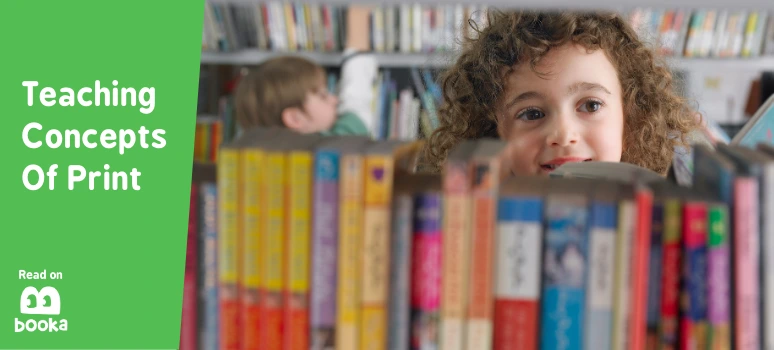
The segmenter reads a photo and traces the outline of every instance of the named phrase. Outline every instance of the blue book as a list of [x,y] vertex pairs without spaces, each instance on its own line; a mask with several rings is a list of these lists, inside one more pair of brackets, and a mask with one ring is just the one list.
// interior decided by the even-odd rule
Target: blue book
[[615,187],[598,188],[591,205],[588,256],[589,262],[587,288],[587,309],[586,320],[585,343],[585,349],[607,350],[612,348],[613,311],[616,240],[618,204]]
[[731,141],[730,145],[739,145],[754,149],[760,143],[774,144],[773,132],[774,126],[774,94],[767,99],[767,100],[756,112],[755,114],[734,137]]
[[569,183],[556,182],[546,202],[546,229],[543,259],[543,290],[541,310],[541,349],[554,349],[577,350],[583,349],[584,339],[583,335],[585,318],[584,314],[586,298],[586,281],[588,258],[587,246],[588,208],[587,199],[584,194],[572,190]]
[[201,276],[203,276],[201,305],[202,305],[201,323],[202,349],[217,349],[219,345],[219,312],[217,264],[218,260],[217,237],[218,228],[217,221],[217,185],[213,182],[206,182],[201,184],[201,231],[201,255],[203,263]]

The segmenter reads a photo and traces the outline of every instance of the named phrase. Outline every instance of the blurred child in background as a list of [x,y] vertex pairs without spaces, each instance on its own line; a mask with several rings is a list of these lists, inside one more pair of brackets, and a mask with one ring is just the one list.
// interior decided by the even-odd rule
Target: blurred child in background
[[373,55],[350,49],[345,52],[339,83],[339,92],[338,97],[328,90],[326,73],[323,67],[307,59],[297,56],[281,56],[267,60],[241,78],[236,89],[235,98],[235,109],[237,121],[243,130],[255,127],[284,127],[303,134],[318,133],[325,135],[362,135],[369,136],[375,122],[371,105],[374,98],[372,87],[378,72],[377,62]]

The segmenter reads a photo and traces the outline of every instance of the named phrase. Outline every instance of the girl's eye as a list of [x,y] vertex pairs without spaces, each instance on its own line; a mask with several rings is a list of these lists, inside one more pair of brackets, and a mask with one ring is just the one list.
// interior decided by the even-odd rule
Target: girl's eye
[[529,108],[517,114],[517,118],[519,119],[523,119],[529,121],[537,120],[542,118],[546,115],[545,114],[539,110],[533,108]]
[[587,100],[582,104],[580,108],[581,112],[592,113],[597,111],[603,106],[602,102],[595,100]]

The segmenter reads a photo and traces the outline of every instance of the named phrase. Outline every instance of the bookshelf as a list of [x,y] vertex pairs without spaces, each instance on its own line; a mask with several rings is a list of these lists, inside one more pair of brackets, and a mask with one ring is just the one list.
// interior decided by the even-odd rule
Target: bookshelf
[[[268,51],[263,51],[255,49],[249,49],[233,52],[202,52],[201,63],[206,64],[237,65],[250,65],[257,64],[271,58],[281,55],[296,55],[304,57],[324,66],[337,66],[341,64],[343,57],[342,53],[332,53],[305,51],[288,52]],[[374,53],[378,63],[381,68],[402,68],[418,66],[432,68],[444,68],[449,66],[453,61],[456,56],[452,53]],[[774,68],[774,57],[769,64]]]
[[[233,292],[230,282],[226,283],[223,278],[219,275],[222,271],[218,261],[214,257],[220,258],[219,254],[225,250],[214,250],[222,244],[236,241],[237,234],[244,238],[248,236],[247,230],[241,228],[239,232],[235,231],[221,232],[223,226],[217,227],[216,223],[226,217],[232,217],[240,216],[243,220],[245,215],[253,215],[245,211],[239,214],[232,210],[226,215],[218,213],[220,203],[217,196],[222,194],[249,193],[246,186],[241,186],[236,182],[229,183],[224,178],[230,177],[215,173],[219,170],[213,163],[202,161],[196,161],[193,165],[193,176],[194,182],[201,194],[198,198],[192,200],[192,206],[199,217],[201,225],[199,236],[200,242],[202,246],[198,252],[198,258],[202,263],[197,271],[191,273],[198,273],[202,281],[210,281],[207,283],[213,283],[202,287],[201,291],[203,303],[197,314],[199,323],[195,322],[185,314],[184,319],[189,321],[184,326],[193,329],[199,338],[193,342],[202,342],[198,349],[218,348],[225,345],[235,345],[227,340],[236,341],[234,334],[239,334],[243,336],[252,334],[254,332],[245,331],[245,327],[240,328],[235,315],[228,319],[222,319],[218,316],[212,315],[222,315],[219,308],[235,308],[239,305],[240,309],[244,306],[246,309],[255,305],[249,305],[245,306],[240,304],[236,304],[235,301],[230,299],[225,302],[222,300],[218,300],[218,294],[224,291]],[[485,0],[487,1],[475,0],[472,4],[484,5],[503,8],[540,8],[563,9],[605,9],[622,11],[626,11],[634,8],[651,7],[678,9],[695,9],[700,8],[705,9],[709,8],[724,9],[765,10],[774,10],[774,3],[770,0],[766,1],[758,0],[742,0],[738,1],[724,0],[680,0],[673,2],[668,2],[661,0],[645,0],[639,1],[629,0],[625,0],[615,3],[609,0],[589,0],[581,2],[571,2],[567,0],[525,0],[518,2],[514,2],[507,0]],[[774,228],[771,224],[774,220],[767,219],[764,215],[758,214],[766,211],[750,211],[744,210],[737,212],[729,211],[730,205],[737,205],[741,203],[748,205],[761,206],[761,210],[772,210],[769,206],[774,204],[771,200],[774,181],[774,163],[767,163],[770,176],[767,180],[760,179],[761,188],[760,193],[750,190],[746,199],[726,198],[719,203],[715,201],[710,202],[696,201],[685,206],[681,205],[673,207],[681,211],[690,212],[689,218],[693,221],[703,221],[703,226],[707,228],[703,233],[697,232],[686,232],[696,236],[702,235],[707,236],[711,232],[707,231],[710,227],[714,229],[717,225],[710,225],[710,219],[717,220],[715,217],[719,213],[723,215],[722,220],[730,220],[741,215],[743,217],[753,221],[754,217],[759,216],[765,221],[765,228],[761,222],[761,226],[756,226],[760,230],[758,238],[761,240],[761,247],[765,244],[771,244],[767,247],[774,247],[774,243],[765,237],[771,237]],[[652,227],[658,227],[667,221],[666,217],[674,218],[677,214],[671,213],[672,209],[667,210],[667,207],[671,208],[677,201],[681,200],[679,196],[672,197],[662,195],[667,191],[663,188],[656,187],[660,194],[661,198],[654,199],[647,193],[643,193],[633,202],[632,198],[624,200],[618,198],[612,204],[625,203],[629,206],[620,210],[613,208],[611,210],[612,215],[620,215],[621,220],[628,220],[626,225],[622,225],[623,228],[630,227],[630,233],[620,232],[616,231],[616,235],[627,235],[626,239],[631,240],[637,239],[641,243],[647,241]],[[270,51],[253,48],[245,48],[226,52],[206,51],[202,51],[201,58],[202,71],[212,72],[213,76],[218,72],[232,70],[236,71],[241,66],[247,66],[259,64],[266,60],[279,55],[298,55],[309,59],[334,71],[340,66],[343,60],[343,55],[338,52],[296,51]],[[654,325],[651,320],[645,318],[643,312],[653,308],[653,305],[659,305],[667,302],[659,300],[651,300],[647,298],[635,298],[636,310],[640,317],[635,317],[639,322],[626,325],[627,319],[621,315],[625,314],[628,306],[619,304],[606,306],[602,311],[607,313],[608,317],[615,318],[615,326],[608,323],[603,324],[597,321],[582,320],[585,322],[575,322],[576,325],[590,321],[586,324],[595,325],[587,328],[586,334],[595,334],[587,338],[593,340],[606,342],[621,341],[622,335],[638,345],[630,348],[637,349],[643,348],[645,332],[648,336],[652,336]],[[716,57],[699,58],[671,57],[667,58],[667,62],[673,69],[685,72],[688,76],[692,74],[701,76],[700,80],[707,79],[703,76],[710,76],[715,73],[720,72],[726,72],[731,75],[738,74],[745,80],[748,74],[751,76],[756,72],[767,71],[774,71],[774,57],[770,54],[765,56],[746,58],[714,58]],[[408,78],[404,79],[403,75],[409,76],[408,70],[415,68],[431,70],[436,69],[441,70],[447,68],[453,62],[456,57],[456,53],[452,50],[447,52],[427,53],[423,52],[419,53],[383,52],[375,52],[376,59],[380,68],[386,68],[386,70],[394,70],[392,78],[398,77],[399,85],[404,87],[413,88],[413,82]],[[413,305],[409,305],[409,300],[407,295],[402,294],[404,299],[397,299],[394,295],[389,301],[385,298],[379,299],[381,311],[389,314],[390,325],[382,324],[382,330],[389,333],[382,335],[390,339],[390,342],[396,341],[405,344],[408,337],[413,337],[412,330],[408,326],[413,320],[407,313],[412,310]],[[649,279],[654,278],[641,272],[645,269],[652,269],[642,257],[647,257],[651,253],[639,250],[636,252],[629,252],[633,255],[638,255],[640,259],[636,261],[632,262],[627,259],[628,254],[622,253],[616,253],[616,260],[612,260],[614,256],[610,255],[606,256],[604,262],[608,267],[615,266],[616,268],[615,276],[624,275],[630,272],[637,277],[637,286],[635,287],[638,291],[636,295],[656,295],[648,289],[649,285]],[[397,193],[402,197],[393,197],[404,199],[408,198],[415,199],[422,198],[422,201],[416,200],[417,208],[410,208],[408,219],[402,219],[398,217],[398,212],[403,213],[403,211],[396,211],[390,214],[396,217],[389,216],[389,220],[395,220],[395,227],[400,222],[411,222],[414,216],[418,216],[420,212],[420,208],[436,210],[434,213],[440,214],[441,203],[443,203],[443,193],[424,193],[420,198],[418,187],[426,186],[426,184],[421,183],[417,179],[417,185],[411,187],[410,185],[411,190],[402,189],[403,193]],[[726,181],[731,178],[730,175],[726,178],[721,176],[722,179],[727,179],[722,181],[708,174],[714,171],[720,171],[716,169],[706,170],[717,164],[711,163],[713,158],[709,155],[713,151],[703,155],[704,169],[698,173],[705,174],[697,177],[700,186],[695,186],[698,188],[703,186],[714,192],[721,192],[720,187],[729,185]],[[769,328],[760,327],[760,334],[745,333],[737,330],[735,336],[743,335],[757,338],[763,348],[764,343],[767,345],[774,344],[774,338],[770,337],[772,328],[769,326],[774,323],[769,321],[774,319],[774,309],[768,309],[765,311],[761,310],[757,316],[768,321],[765,326]],[[691,291],[696,290],[702,293],[706,293],[709,282],[705,283],[701,282],[700,278],[711,275],[708,272],[710,268],[701,264],[700,259],[695,259],[691,261],[691,270],[696,271],[693,275],[692,284],[690,285]],[[408,288],[413,284],[417,285],[428,290],[436,288],[436,293],[444,289],[439,285],[430,285],[426,287],[419,281],[410,280],[408,273],[410,265],[391,265],[390,269],[400,268],[404,275],[401,284],[395,283],[396,287],[390,281],[385,288],[396,288],[397,291],[401,288]],[[378,2],[372,1],[348,0],[333,0],[329,1],[315,0],[300,2],[303,3],[310,3],[340,5],[358,4],[371,5],[383,5],[409,3],[408,2],[404,1],[391,0]],[[612,300],[614,294],[624,289],[619,285],[624,282],[616,282],[616,287],[611,287],[613,282],[613,274],[608,271],[604,278],[609,282],[606,290],[589,290],[588,294],[595,293],[595,295],[606,295],[603,299]],[[722,247],[714,246],[709,246],[708,241],[703,243],[706,249],[715,251],[720,248],[728,250],[734,248],[733,237],[734,234],[739,234],[733,226],[726,226],[724,232],[722,232],[724,238]],[[439,271],[442,267],[434,260],[425,258],[429,255],[430,248],[426,247],[412,259],[418,262],[422,257],[423,267],[426,268],[435,269],[433,273],[440,274],[445,272]],[[712,283],[715,289],[720,284],[725,288],[730,288],[734,286],[738,280],[737,272],[725,271],[726,275],[714,279]],[[676,277],[680,270],[680,266],[673,264],[671,265],[659,266],[658,271],[667,271],[669,278],[663,276],[656,278],[659,282],[655,283],[666,283],[667,281],[676,281]],[[749,290],[744,290],[744,292],[752,292],[754,289],[761,293],[761,299],[766,297],[762,295],[765,291],[770,293],[773,289],[769,289],[772,285],[773,275],[768,275],[758,280],[759,285]],[[502,334],[502,325],[512,325],[517,324],[496,315],[489,315],[487,321]],[[755,257],[756,261],[746,260],[741,262],[751,266],[754,262],[759,264],[769,271],[774,270],[774,261],[763,255],[759,257]],[[498,302],[503,302],[504,298],[500,291],[488,290],[490,291],[483,292],[493,299],[494,305],[494,312],[503,309]],[[247,4],[251,5],[264,3],[267,1],[249,0],[208,0],[208,3],[235,4]],[[384,259],[387,261],[398,261],[395,256],[405,256],[408,254],[414,254],[406,251],[401,254],[392,255],[380,250],[378,254],[374,254],[373,261]],[[673,254],[684,254],[678,251],[681,242],[665,242],[657,246],[664,251],[671,250]],[[535,321],[529,331],[523,331],[536,340],[541,327],[547,329],[552,329],[552,325],[543,325]],[[225,76],[218,79],[214,79],[208,83],[212,90],[217,90],[216,86],[224,86],[232,78],[228,74],[218,73]],[[450,4],[450,5],[459,3],[459,1],[444,1],[436,0],[432,1],[424,0],[416,0],[409,2],[415,4],[439,5]],[[513,202],[518,196],[501,191],[499,200],[506,204]],[[718,308],[717,300],[713,298],[712,303],[700,305],[694,305],[697,299],[690,299],[694,301],[691,307],[714,309]],[[682,231],[684,223],[689,222],[688,220],[677,219],[668,221],[679,226],[670,229]],[[310,203],[306,203],[310,216],[309,220],[319,220],[320,214],[316,214]],[[306,331],[302,332],[290,333],[295,335],[302,334],[300,338],[310,342],[314,337]],[[540,306],[540,302],[536,301],[543,297],[540,294],[530,295],[530,302],[536,306]],[[294,256],[304,259],[311,263],[314,256],[311,252],[305,256],[299,255],[302,253],[285,253],[288,254],[298,254]],[[447,316],[437,315],[443,312],[438,308],[430,310],[424,310],[429,315],[436,315],[442,318]],[[405,178],[397,178],[392,180],[392,185],[397,188],[400,183],[407,182]],[[589,262],[596,261],[594,255],[599,253],[589,248],[588,255]],[[622,330],[628,327],[638,328],[639,332],[630,334]],[[739,324],[748,325],[745,323],[731,323],[731,318],[723,319],[726,326]],[[428,199],[431,195],[438,199],[436,206],[433,207]],[[765,204],[754,199],[757,194],[769,201]],[[370,251],[366,249],[371,246],[357,247],[363,249],[362,255],[357,256],[365,257]],[[740,301],[727,297],[720,301],[725,303],[738,302]],[[728,171],[740,178],[744,177],[743,171]],[[306,236],[310,239],[310,244],[317,244],[312,242],[314,239],[314,234],[311,230]],[[307,200],[312,201],[316,200],[312,191],[308,190],[308,196]],[[335,202],[327,204],[332,208],[338,208],[342,203]],[[305,291],[305,293],[312,293],[315,288],[312,283]],[[683,288],[676,285],[670,287],[676,291],[684,292]],[[510,348],[503,343],[496,347],[490,347],[495,349]],[[401,244],[391,241],[390,246],[402,247],[406,248]],[[279,196],[288,196],[284,200],[288,203],[290,203],[292,196],[287,194]],[[293,215],[291,210],[286,213],[280,214],[287,218]],[[601,346],[586,344],[587,348],[605,348]],[[219,109],[212,109],[211,113],[220,115],[222,114]],[[483,268],[484,274],[492,274],[493,270],[489,269]],[[656,318],[667,319],[673,315],[660,315]],[[311,313],[312,305],[306,305],[310,309],[306,311],[307,318]],[[712,323],[710,327],[722,327],[723,324]],[[304,186],[312,186],[318,180],[314,180],[310,183],[305,183]],[[270,241],[269,243],[279,247],[279,241]],[[540,284],[544,282],[536,278],[532,283]],[[492,235],[499,235],[499,232],[493,230],[488,234]],[[502,244],[504,252],[509,250],[507,244]],[[497,248],[496,246],[490,249],[490,254],[494,254]],[[545,268],[539,263],[539,259],[535,266],[540,269]],[[234,256],[230,256],[228,261],[238,261]],[[472,261],[476,258],[468,257],[468,264],[472,264]],[[498,238],[499,242],[511,242],[506,239]],[[312,264],[309,269],[313,269],[315,265],[323,266],[326,264]],[[746,233],[751,237],[757,235],[751,231]],[[434,178],[436,186],[442,178]],[[634,212],[637,208],[648,211],[642,212]],[[492,337],[497,337],[493,331],[487,336]],[[507,264],[512,261],[502,261],[498,264]],[[707,95],[711,97],[705,99],[713,98],[718,99],[716,95]],[[649,210],[657,211],[661,216],[656,215]],[[675,298],[669,302],[673,302],[677,306],[677,299]],[[400,233],[406,237],[412,237],[407,233]],[[294,185],[289,188],[302,188],[303,186],[296,186]],[[228,102],[220,104],[220,106],[228,106]],[[389,306],[391,302],[395,302],[391,305],[401,305],[397,307]],[[587,271],[591,274],[591,266],[590,264]],[[611,249],[610,251],[617,251],[620,247]],[[611,333],[620,334],[612,338]],[[644,244],[638,244],[641,248],[647,246]],[[224,109],[230,112],[230,107],[225,107]],[[361,214],[365,215],[365,205]],[[262,252],[270,248],[260,248]],[[723,266],[715,262],[713,266]],[[262,335],[268,334],[264,328]],[[731,339],[721,339],[728,343]],[[739,87],[739,90],[743,90],[748,87]],[[607,330],[616,329],[616,332],[611,332]],[[701,217],[693,214],[697,213],[701,213]],[[307,171],[312,174],[312,167]],[[692,227],[695,225],[685,225],[685,227]],[[636,224],[637,230],[631,227]],[[292,304],[283,301],[284,305]],[[774,11],[769,11],[770,15],[774,14]],[[444,248],[432,246],[441,250]],[[239,254],[245,254],[241,249]],[[384,282],[386,276],[381,276]],[[236,167],[226,168],[234,170]],[[540,247],[533,250],[540,251]],[[626,260],[627,264],[620,264]],[[718,277],[714,273],[710,276]],[[467,236],[473,233],[468,231]],[[224,239],[226,234],[231,235]],[[444,255],[448,253],[441,252],[440,254]],[[261,194],[260,196],[267,196],[267,194]],[[392,290],[387,295],[394,293]],[[312,272],[311,275],[319,275]],[[435,325],[440,324],[436,320]],[[437,341],[441,338],[433,338]],[[194,349],[192,346],[186,349]],[[621,265],[628,267],[620,268]],[[271,339],[277,340],[276,336]],[[221,93],[216,91],[215,95]],[[221,101],[228,101],[225,98]],[[607,228],[613,231],[614,228]],[[357,278],[364,278],[361,275]],[[495,340],[496,343],[502,340]],[[740,169],[745,167],[740,165]],[[364,194],[368,191],[364,189]],[[423,211],[423,216],[427,213]],[[590,228],[592,223],[588,223]],[[349,250],[354,250],[351,246]],[[481,255],[477,257],[481,260]],[[667,260],[665,260],[664,264],[667,264]],[[472,320],[467,320],[464,322],[469,322]],[[738,73],[744,71],[744,74]],[[671,191],[672,187],[667,189]],[[267,217],[261,217],[262,220]],[[541,219],[537,221],[542,223]],[[495,239],[493,236],[489,239]],[[409,240],[414,238],[405,238]],[[271,290],[277,292],[280,290]],[[735,318],[740,315],[734,315]],[[307,283],[312,282],[310,279]],[[334,289],[339,287],[333,286]],[[247,312],[249,311],[238,311],[241,312]],[[233,178],[237,178],[234,174]],[[226,182],[226,186],[222,185]],[[716,257],[712,259],[720,259]],[[431,217],[434,215],[427,215]],[[397,232],[395,228],[392,229]],[[289,249],[288,252],[293,251]],[[752,309],[758,309],[754,307]],[[515,328],[513,330],[519,330]],[[596,333],[602,331],[602,333]]]

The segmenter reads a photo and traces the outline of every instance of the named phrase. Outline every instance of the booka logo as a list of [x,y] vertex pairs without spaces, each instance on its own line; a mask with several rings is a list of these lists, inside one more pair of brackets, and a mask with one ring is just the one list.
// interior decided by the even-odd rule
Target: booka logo
[[[60,296],[58,292],[55,288],[49,286],[42,288],[39,292],[35,287],[29,286],[24,289],[21,295],[20,302],[20,313],[27,315],[59,315],[61,308]],[[67,330],[67,320],[64,319],[58,320],[51,318],[41,320],[31,319],[24,321],[15,318],[15,333],[26,331],[30,332],[41,331],[55,332]]]
[[28,314],[59,315],[60,311],[60,297],[57,290],[52,287],[44,287],[39,291],[34,287],[29,286],[25,288],[21,296],[20,308],[22,314]]

